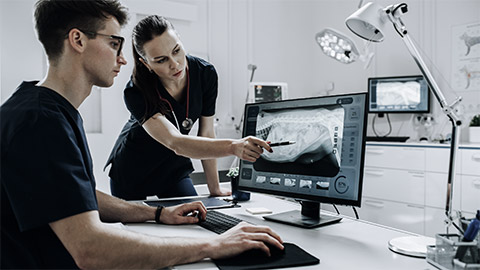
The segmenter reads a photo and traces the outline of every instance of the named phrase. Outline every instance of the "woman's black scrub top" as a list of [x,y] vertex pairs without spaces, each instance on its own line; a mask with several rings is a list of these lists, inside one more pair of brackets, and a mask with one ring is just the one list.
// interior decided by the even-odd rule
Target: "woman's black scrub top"
[[[169,186],[193,172],[193,166],[189,158],[179,156],[151,137],[144,129],[141,124],[141,120],[145,114],[146,106],[143,95],[136,85],[129,81],[124,91],[124,101],[131,114],[130,118],[123,128],[116,142],[106,165],[112,164],[109,174],[113,192],[115,189],[115,196],[129,200],[140,200],[148,196],[156,195],[160,197],[167,197]],[[187,54],[190,85],[189,94],[189,104],[188,117],[195,122],[201,116],[213,116],[215,112],[215,106],[218,89],[218,77],[214,66],[202,59]],[[178,103],[160,83],[159,92],[161,97],[168,100],[174,111],[178,121],[180,132],[187,135],[190,130],[186,130],[180,125],[186,117],[186,100]],[[166,117],[175,126],[177,126],[173,113],[167,113]],[[148,115],[147,119],[153,115]]]

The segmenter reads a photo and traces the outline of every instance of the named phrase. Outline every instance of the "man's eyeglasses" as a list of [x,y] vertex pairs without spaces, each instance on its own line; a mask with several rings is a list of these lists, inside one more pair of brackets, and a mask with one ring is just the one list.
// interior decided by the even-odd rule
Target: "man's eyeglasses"
[[91,31],[86,31],[76,28],[80,31],[87,35],[89,35],[93,37],[98,36],[96,35],[101,36],[109,38],[113,40],[115,40],[110,43],[112,47],[112,48],[117,50],[117,56],[120,56],[123,46],[124,42],[124,37],[113,35],[111,35],[103,34]]

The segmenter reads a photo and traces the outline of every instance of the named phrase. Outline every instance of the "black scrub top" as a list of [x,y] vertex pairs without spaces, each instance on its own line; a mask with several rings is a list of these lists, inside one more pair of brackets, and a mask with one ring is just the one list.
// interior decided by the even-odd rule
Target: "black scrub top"
[[[193,166],[189,158],[179,156],[152,138],[144,129],[140,123],[145,113],[146,107],[142,93],[133,82],[129,81],[124,92],[124,101],[131,114],[130,118],[123,128],[114,146],[106,165],[112,164],[109,174],[111,181],[113,195],[128,200],[139,200],[151,196],[168,197],[169,186],[193,172]],[[187,54],[189,78],[190,82],[189,99],[189,118],[195,122],[201,116],[213,116],[215,112],[215,106],[218,89],[218,77],[214,66],[202,59]],[[180,103],[175,100],[159,82],[159,92],[162,98],[167,99],[173,108],[178,121],[178,126],[172,113],[166,114],[167,119],[184,134],[190,133],[180,125],[186,117],[186,99]],[[147,119],[153,115],[147,115]]]
[[92,168],[92,162],[83,127],[83,123],[79,113],[67,100],[57,93],[47,88],[35,86],[36,82],[23,82],[12,96],[0,107],[1,146],[1,268],[32,268],[65,269],[78,268],[73,259],[50,227],[49,223],[84,212],[98,209],[95,191],[95,183]]

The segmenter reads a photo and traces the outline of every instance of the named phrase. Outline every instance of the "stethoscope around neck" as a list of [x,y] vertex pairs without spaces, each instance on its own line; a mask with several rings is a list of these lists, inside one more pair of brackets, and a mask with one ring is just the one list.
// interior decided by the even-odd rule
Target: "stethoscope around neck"
[[[186,69],[187,77],[187,88],[186,107],[186,117],[182,122],[182,126],[186,131],[190,130],[193,126],[193,120],[189,118],[189,86],[190,82],[189,77],[189,73],[188,69]],[[158,94],[160,100],[164,101],[168,104],[171,111],[174,117],[177,128],[180,130],[180,128],[178,120],[171,104],[168,100],[162,97],[161,96],[159,90],[157,90],[157,94]]]

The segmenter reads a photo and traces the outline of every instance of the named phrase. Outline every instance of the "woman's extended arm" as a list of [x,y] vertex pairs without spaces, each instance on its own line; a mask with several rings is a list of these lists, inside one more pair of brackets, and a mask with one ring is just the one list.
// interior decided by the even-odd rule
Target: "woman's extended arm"
[[[221,189],[219,182],[219,178],[217,166],[217,159],[204,159],[201,160],[203,168],[207,182],[208,188],[211,196],[226,196],[231,195],[231,191]],[[203,137],[211,138],[215,138],[214,121],[214,116],[207,117],[203,116],[199,120],[199,125],[198,136]]]
[[143,126],[149,135],[163,145],[173,151],[178,155],[198,159],[211,159],[233,155],[248,161],[255,162],[260,156],[264,148],[268,151],[272,151],[270,146],[264,141],[252,136],[240,139],[217,139],[202,137],[185,135],[181,134],[171,122],[163,115],[157,113],[145,122]]

